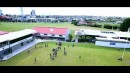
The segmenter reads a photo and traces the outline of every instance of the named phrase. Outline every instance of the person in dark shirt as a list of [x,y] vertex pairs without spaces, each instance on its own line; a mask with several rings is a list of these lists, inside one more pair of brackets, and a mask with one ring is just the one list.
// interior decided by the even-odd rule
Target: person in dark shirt
[[52,56],[52,60],[54,60],[54,56]]
[[46,48],[46,43],[45,46]]
[[35,47],[36,49],[36,44]]
[[124,59],[122,58],[118,58],[118,60],[122,61]]
[[65,51],[65,46],[64,48],[64,53]]
[[81,58],[81,56],[78,57]]
[[50,58],[52,58],[51,52],[50,54]]
[[35,58],[35,63],[37,60],[35,56]]
[[57,46],[57,43],[56,44]]
[[28,50],[28,54],[30,51],[31,50]]
[[74,47],[74,44],[71,46]]

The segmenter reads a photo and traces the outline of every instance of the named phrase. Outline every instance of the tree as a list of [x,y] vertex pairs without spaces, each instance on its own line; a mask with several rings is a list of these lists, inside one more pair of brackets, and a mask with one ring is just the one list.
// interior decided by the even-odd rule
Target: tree
[[74,20],[73,19],[71,24],[77,25],[79,22],[80,21]]
[[127,31],[130,26],[130,18],[126,18],[120,26],[120,31]]
[[72,34],[69,34],[69,41],[71,41],[73,37]]

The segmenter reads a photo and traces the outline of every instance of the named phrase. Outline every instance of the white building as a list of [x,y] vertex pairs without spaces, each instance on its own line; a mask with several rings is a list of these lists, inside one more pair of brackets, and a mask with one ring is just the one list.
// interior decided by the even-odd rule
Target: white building
[[32,10],[31,13],[32,16],[35,16],[36,15],[35,10]]
[[106,38],[96,37],[96,40],[95,45],[102,46],[112,47],[119,48],[130,48],[130,41],[124,39],[120,39]]
[[0,15],[3,15],[3,12],[0,8]]
[[20,47],[24,47],[24,45],[26,45],[34,41],[35,39],[33,36],[34,33],[35,35],[36,31],[31,29],[30,29],[26,29],[24,30],[13,32],[9,32],[11,33],[5,34],[0,36],[0,57],[1,59],[8,55],[13,53],[14,51],[19,50]]
[[88,35],[95,36],[96,42],[95,40],[95,45],[104,46],[110,47],[125,48],[130,48],[130,41],[129,41],[125,39],[129,39],[130,37],[130,32],[124,32],[110,31],[102,31],[96,30],[84,29],[79,30],[81,31],[76,31],[75,33],[76,37],[77,35],[76,42],[78,42],[78,36],[86,35],[90,36]]

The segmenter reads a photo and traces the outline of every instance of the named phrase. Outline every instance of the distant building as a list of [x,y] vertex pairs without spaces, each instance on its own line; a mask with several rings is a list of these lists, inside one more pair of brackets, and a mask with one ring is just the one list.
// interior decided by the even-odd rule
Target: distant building
[[3,12],[0,8],[0,15],[3,15]]
[[119,24],[123,23],[121,22],[123,21],[117,21],[114,23]]
[[21,16],[23,16],[23,8],[21,7],[20,6]]
[[35,10],[32,10],[31,13],[32,16],[35,16],[36,15]]
[[88,23],[88,22],[84,20],[80,20],[78,24],[76,25],[87,25]]

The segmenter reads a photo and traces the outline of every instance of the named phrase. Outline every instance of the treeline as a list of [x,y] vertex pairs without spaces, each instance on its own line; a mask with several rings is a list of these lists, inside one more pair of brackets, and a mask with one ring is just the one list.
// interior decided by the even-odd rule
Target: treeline
[[114,29],[115,30],[120,28],[120,25],[116,25],[104,24],[104,28],[109,29]]
[[[95,27],[108,29],[114,29],[112,30],[120,29],[120,25],[114,24],[116,25],[112,24],[105,24],[103,25],[95,23],[89,23],[85,24],[80,24],[80,26],[86,26]],[[79,22],[80,21],[75,21],[77,20],[71,22],[71,24],[73,24],[77,26]]]
[[93,36],[83,35],[85,36],[79,36],[78,38],[78,42],[85,42],[94,43],[95,41],[95,37]]

